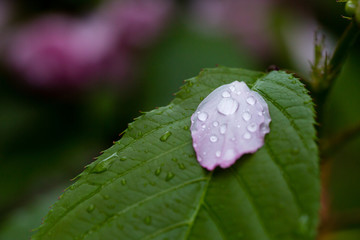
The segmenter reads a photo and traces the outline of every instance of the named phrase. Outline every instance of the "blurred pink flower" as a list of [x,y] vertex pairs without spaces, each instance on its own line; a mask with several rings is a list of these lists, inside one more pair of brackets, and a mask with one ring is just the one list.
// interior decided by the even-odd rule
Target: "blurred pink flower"
[[99,12],[99,16],[101,16],[112,24],[113,24],[113,29],[118,33],[122,43],[132,47],[145,47],[153,43],[160,33],[163,31],[167,24],[174,7],[174,2],[171,0],[127,0],[123,1],[112,1],[103,7]]
[[22,28],[13,36],[8,50],[10,61],[13,67],[33,84],[39,86],[76,86],[85,82],[90,78],[99,72],[99,63],[104,60],[114,47],[115,39],[111,30],[106,25],[99,22],[82,22],[60,16],[47,16],[37,20]]
[[73,87],[82,86],[100,77],[105,78],[116,78],[120,80],[127,79],[134,69],[136,48],[143,47],[154,41],[161,31],[166,23],[165,19],[169,14],[170,8],[169,1],[161,0],[137,1],[117,1],[103,7],[86,18],[80,19],[74,19],[59,15],[48,15],[19,28],[8,40],[7,52],[9,65],[27,79],[30,84],[41,87]]
[[261,55],[266,54],[270,46],[270,37],[268,21],[269,21],[269,14],[271,10],[271,7],[277,0],[251,0],[253,1],[245,0],[195,0],[192,5],[191,13],[196,22],[203,28],[207,28],[211,30],[216,29],[217,31],[221,31],[230,35],[239,40],[244,44],[250,47],[253,51],[257,52]]

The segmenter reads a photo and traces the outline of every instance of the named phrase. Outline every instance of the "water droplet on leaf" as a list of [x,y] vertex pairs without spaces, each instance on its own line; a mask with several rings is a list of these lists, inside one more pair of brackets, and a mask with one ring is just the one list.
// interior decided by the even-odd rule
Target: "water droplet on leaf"
[[185,169],[185,165],[183,163],[179,163],[179,165],[178,163],[179,169],[184,170]]
[[108,157],[102,160],[93,167],[90,171],[92,173],[101,173],[107,170],[118,156],[116,152]]
[[158,176],[160,175],[162,170],[161,167],[158,167],[155,171],[155,175]]
[[121,179],[121,183],[122,185],[126,185],[127,182],[126,179]]
[[90,213],[94,211],[95,207],[92,203],[91,206],[90,204],[86,210],[89,214]]
[[175,173],[169,172],[168,173],[166,176],[165,180],[168,181],[169,181],[173,178],[174,178],[175,175],[173,174]]
[[152,221],[152,220],[151,216],[147,216],[144,220],[144,222],[146,225],[150,225]]
[[160,138],[161,141],[164,142],[168,140],[168,139],[172,134],[172,132],[168,131],[166,131]]

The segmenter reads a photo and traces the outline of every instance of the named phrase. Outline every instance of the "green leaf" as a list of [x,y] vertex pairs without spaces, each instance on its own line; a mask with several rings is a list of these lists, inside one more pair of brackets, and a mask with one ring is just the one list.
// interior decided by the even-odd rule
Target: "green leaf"
[[[298,79],[281,71],[267,74],[239,69],[219,68],[203,70],[198,77],[188,80],[176,97],[169,105],[147,113],[130,124],[124,135],[114,146],[107,150],[80,175],[76,183],[69,188],[55,205],[33,239],[190,239],[244,239],[248,240],[285,239],[314,239],[318,220],[319,200],[319,191],[318,154],[315,142],[314,113],[311,99]],[[201,168],[196,161],[189,129],[191,115],[204,97],[221,85],[230,83],[235,80],[244,81],[254,90],[260,93],[268,103],[272,119],[270,133],[266,136],[265,145],[254,154],[245,156],[232,167],[209,172]]]

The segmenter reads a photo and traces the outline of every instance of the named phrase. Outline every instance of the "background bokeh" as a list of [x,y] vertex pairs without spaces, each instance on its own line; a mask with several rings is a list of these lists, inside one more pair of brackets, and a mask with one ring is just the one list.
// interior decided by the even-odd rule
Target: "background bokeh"
[[[326,34],[326,44],[330,52],[349,21],[343,18],[345,5],[332,0],[301,1],[269,0],[113,0],[73,0],[57,1],[35,0],[0,0],[0,240],[28,239],[62,191],[71,184],[70,180],[74,177],[103,150],[111,146],[132,119],[140,115],[139,111],[147,111],[169,103],[185,79],[195,76],[201,69],[221,65],[265,71],[269,65],[275,64],[281,68],[296,72],[305,79],[310,77],[310,62],[313,58],[313,42],[315,30]],[[331,240],[344,239],[360,239],[360,136],[359,132],[360,116],[360,74],[358,66],[360,62],[360,44],[357,43],[331,93],[327,102],[321,134],[322,139],[331,139],[341,131],[351,128],[358,131],[350,140],[332,150],[326,157],[326,164],[322,164],[323,200],[322,222],[319,239]]]

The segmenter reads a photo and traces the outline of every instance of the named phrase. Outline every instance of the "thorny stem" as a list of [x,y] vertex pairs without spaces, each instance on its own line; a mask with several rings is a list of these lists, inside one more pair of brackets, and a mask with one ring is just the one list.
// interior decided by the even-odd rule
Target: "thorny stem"
[[[332,56],[328,62],[328,56],[318,52],[322,51],[322,42],[318,43],[315,48],[315,61],[312,67],[313,72],[312,75],[312,80],[310,83],[311,89],[316,105],[317,114],[319,126],[321,126],[323,122],[323,115],[324,105],[326,101],[328,95],[334,84],[336,79],[340,73],[342,68],[349,53],[356,40],[360,33],[360,29],[355,20],[353,20],[349,25],[343,34],[338,43]],[[325,59],[319,59],[320,57]],[[319,135],[321,136],[321,131]]]

